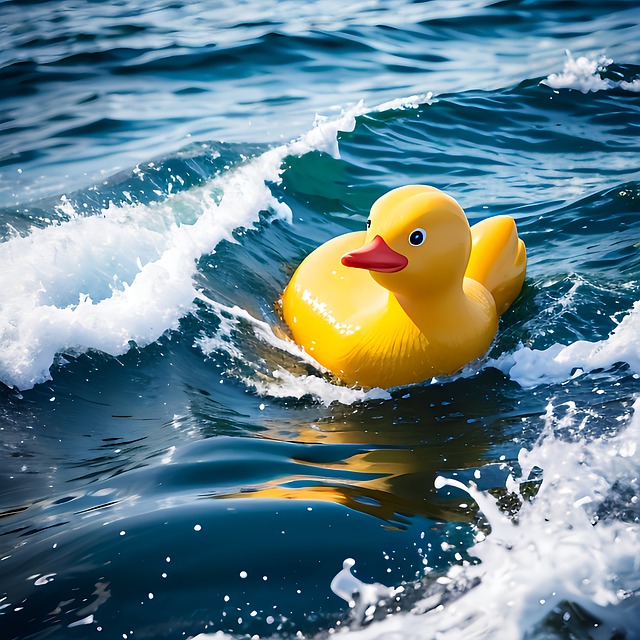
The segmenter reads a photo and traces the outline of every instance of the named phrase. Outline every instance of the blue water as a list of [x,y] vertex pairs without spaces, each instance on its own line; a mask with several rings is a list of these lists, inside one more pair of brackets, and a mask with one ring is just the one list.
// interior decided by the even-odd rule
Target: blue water
[[[0,1],[0,638],[326,637],[332,632],[352,640],[380,638],[640,638],[638,459],[640,375],[640,11],[636,1],[470,0],[318,2],[55,2]],[[314,247],[339,234],[363,228],[371,204],[388,189],[411,183],[432,184],[457,198],[472,222],[504,212],[514,217],[528,250],[528,274],[521,296],[504,316],[490,354],[455,376],[385,391],[341,387],[287,340],[276,302],[296,266]],[[353,558],[360,591],[352,608],[330,586],[346,558]]]

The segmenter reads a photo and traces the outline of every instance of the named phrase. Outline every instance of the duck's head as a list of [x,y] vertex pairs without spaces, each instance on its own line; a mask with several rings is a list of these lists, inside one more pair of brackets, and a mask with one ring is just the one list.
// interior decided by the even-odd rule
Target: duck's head
[[342,264],[349,267],[368,269],[378,284],[397,294],[408,296],[433,293],[462,285],[471,250],[471,234],[467,219],[462,209],[454,199],[434,187],[418,185],[411,185],[394,189],[377,200],[372,207],[367,224],[367,232],[364,246],[342,256]]

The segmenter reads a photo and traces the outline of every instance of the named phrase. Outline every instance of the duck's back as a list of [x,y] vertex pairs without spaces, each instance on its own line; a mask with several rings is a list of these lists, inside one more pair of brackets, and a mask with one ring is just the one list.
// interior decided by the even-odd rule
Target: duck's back
[[523,285],[526,268],[526,250],[523,241],[519,239],[515,222],[510,216],[502,215],[485,219],[471,227],[472,241],[472,250],[465,276],[482,284],[493,296],[498,314],[502,314],[517,297]]

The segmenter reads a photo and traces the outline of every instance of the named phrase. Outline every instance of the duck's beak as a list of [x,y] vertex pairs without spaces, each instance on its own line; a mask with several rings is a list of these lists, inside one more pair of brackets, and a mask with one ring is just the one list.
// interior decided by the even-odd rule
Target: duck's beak
[[372,241],[361,248],[350,252],[342,256],[341,261],[343,265],[350,267],[366,269],[373,271],[388,273],[396,272],[405,268],[408,263],[408,259],[388,246],[382,237],[376,236]]

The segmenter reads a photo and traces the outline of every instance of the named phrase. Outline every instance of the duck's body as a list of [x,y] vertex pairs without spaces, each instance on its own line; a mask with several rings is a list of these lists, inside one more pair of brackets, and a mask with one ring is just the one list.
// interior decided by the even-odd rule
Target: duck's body
[[513,220],[505,215],[489,219],[470,229],[464,214],[454,199],[431,187],[409,186],[394,190],[378,200],[372,208],[367,232],[356,232],[334,238],[311,253],[298,268],[282,296],[283,314],[295,341],[319,362],[348,384],[387,387],[417,382],[433,376],[453,373],[488,350],[497,330],[499,314],[507,308],[522,286],[526,262],[524,245],[518,238]]

